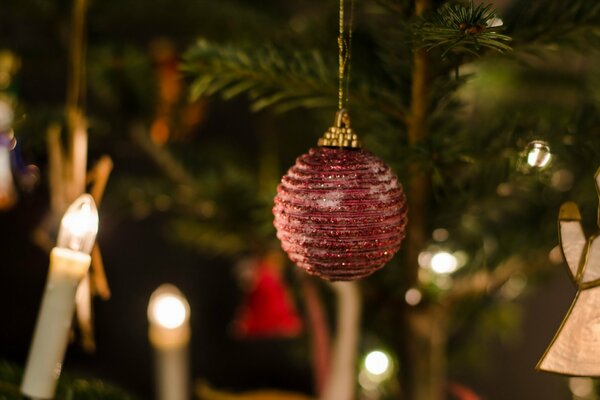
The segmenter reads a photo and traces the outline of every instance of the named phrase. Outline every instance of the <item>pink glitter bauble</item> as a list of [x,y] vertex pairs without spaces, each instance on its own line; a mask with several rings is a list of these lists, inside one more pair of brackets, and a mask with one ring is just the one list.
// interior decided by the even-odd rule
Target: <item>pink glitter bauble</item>
[[404,236],[407,219],[406,199],[402,187],[394,173],[378,158],[365,150],[327,147],[318,147],[299,157],[279,184],[273,210],[275,227],[283,249],[293,262],[310,273],[331,281],[344,280],[354,280],[368,276],[385,265],[399,249]]

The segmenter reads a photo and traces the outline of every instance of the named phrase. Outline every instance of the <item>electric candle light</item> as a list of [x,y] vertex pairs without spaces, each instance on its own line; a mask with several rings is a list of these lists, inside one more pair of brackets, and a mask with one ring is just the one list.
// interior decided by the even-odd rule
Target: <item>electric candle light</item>
[[455,256],[448,252],[444,251],[440,251],[432,256],[430,266],[433,271],[439,274],[446,274],[451,273],[457,270],[458,266],[458,262]]
[[540,169],[546,167],[550,163],[552,156],[549,145],[545,141],[535,140],[528,144],[527,149],[527,164],[531,167]]
[[[10,152],[14,146],[15,141],[12,133],[6,134],[0,132],[0,210],[7,209],[14,205],[17,197],[13,181]],[[1,106],[0,109],[0,126],[2,117],[1,114]]]
[[390,358],[387,354],[382,351],[377,350],[371,352],[365,357],[364,366],[368,373],[375,377],[378,377],[379,379],[383,379],[388,376],[391,369],[391,363]]
[[162,400],[189,400],[188,346],[191,334],[189,321],[190,309],[188,302],[183,295],[175,286],[168,284],[163,284],[151,295],[148,308],[149,330],[149,339],[155,351],[155,364],[157,399]]
[[76,292],[78,285],[87,273],[91,262],[90,253],[94,244],[98,227],[98,215],[93,198],[87,194],[83,194],[69,207],[62,220],[56,247],[50,253],[49,275],[42,301],[20,391],[33,399],[50,399],[54,397],[57,381],[61,372],[74,310]]
[[380,399],[381,395],[379,388],[382,383],[392,376],[393,372],[393,362],[391,358],[386,352],[379,350],[375,350],[368,353],[364,359],[361,371],[358,377],[358,381],[364,392],[364,399],[375,400]]

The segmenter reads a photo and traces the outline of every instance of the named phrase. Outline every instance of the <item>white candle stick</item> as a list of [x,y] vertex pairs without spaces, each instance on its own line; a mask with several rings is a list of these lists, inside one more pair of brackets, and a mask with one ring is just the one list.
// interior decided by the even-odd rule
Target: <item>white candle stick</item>
[[149,340],[154,348],[155,356],[156,389],[158,400],[188,400],[190,396],[188,356],[188,346],[191,334],[189,321],[190,309],[188,302],[180,291],[174,285],[164,284],[154,291],[150,299],[148,308],[149,330]]
[[359,339],[361,309],[360,294],[356,282],[336,282],[331,284],[337,293],[337,332],[331,358],[330,371],[320,400],[353,400],[355,389],[355,362]]
[[[0,210],[8,209],[13,206],[17,198],[17,194],[14,186],[11,163],[10,156],[10,151],[12,136],[12,134],[4,134],[0,133]],[[1,107],[0,108],[0,112],[1,114]]]
[[83,194],[69,207],[62,220],[56,247],[51,251],[49,274],[27,362],[20,392],[34,399],[52,399],[55,394],[56,384],[61,372],[74,310],[76,288],[88,271],[91,259],[89,254],[94,244],[98,227],[98,216],[94,200],[90,195]]

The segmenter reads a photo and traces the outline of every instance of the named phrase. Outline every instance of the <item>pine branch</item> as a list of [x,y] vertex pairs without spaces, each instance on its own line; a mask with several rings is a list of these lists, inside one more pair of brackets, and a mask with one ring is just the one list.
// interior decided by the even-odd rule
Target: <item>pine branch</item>
[[[92,380],[74,379],[62,376],[59,381],[55,399],[58,400],[95,400],[99,399],[108,400],[133,400],[133,397],[118,389],[102,382],[98,380]],[[20,386],[22,371],[17,367],[4,361],[0,361],[0,399],[5,400],[22,400],[23,398],[20,392]]]
[[292,54],[289,59],[272,47],[259,50],[251,53],[231,46],[219,46],[201,39],[185,56],[184,71],[197,76],[191,85],[190,94],[192,100],[202,96],[210,96],[220,92],[225,100],[247,92],[253,103],[252,109],[256,111],[272,106],[278,111],[284,111],[298,107],[330,107],[335,105],[336,77],[332,73],[336,69],[329,68],[319,53],[313,53],[309,60],[299,53]]
[[[245,93],[252,102],[252,108],[255,112],[269,107],[276,112],[285,112],[297,108],[335,108],[337,93],[337,68],[331,60],[326,60],[319,51],[286,53],[273,47],[267,47],[252,51],[230,46],[222,46],[200,39],[188,52],[184,58],[183,70],[194,79],[190,88],[190,98],[196,99],[202,96],[210,96],[220,93],[225,100]],[[405,120],[404,107],[399,102],[396,94],[384,86],[369,82],[369,84],[355,85],[351,88],[351,96],[353,105],[390,115],[397,119]],[[354,82],[358,81],[356,72],[353,77]]]
[[482,268],[471,274],[459,277],[454,283],[452,288],[443,297],[442,301],[447,307],[455,304],[456,302],[468,297],[474,297],[494,293],[500,288],[513,276],[526,270],[527,264],[517,256],[513,256],[505,261],[492,270]]
[[147,129],[141,122],[131,127],[131,136],[135,143],[138,145],[172,182],[180,187],[192,187],[194,182],[193,175],[178,161],[174,155],[165,148],[158,146],[151,140]]
[[191,247],[215,254],[229,256],[234,256],[247,251],[252,250],[252,245],[243,234],[223,228],[216,224],[209,222],[205,223],[198,221],[190,221],[187,219],[177,219],[171,222],[171,230],[180,240],[180,242]]
[[526,45],[534,46],[556,44],[569,45],[575,47],[586,48],[593,47],[597,48],[600,41],[600,3],[594,1],[582,0],[563,1],[559,0],[547,0],[543,2],[528,0],[514,3],[513,7],[509,10],[505,19],[508,28],[520,48]]
[[418,45],[428,51],[439,47],[443,50],[442,57],[444,58],[450,53],[458,54],[465,53],[477,56],[485,48],[501,52],[507,52],[513,49],[507,44],[512,38],[498,32],[499,28],[494,26],[497,22],[495,9],[490,5],[485,6],[481,4],[474,8],[472,1],[469,6],[448,3],[441,7],[433,14],[420,20],[416,25],[414,34]]
[[406,13],[407,9],[407,4],[396,0],[376,0],[376,2],[386,10],[398,15],[402,15]]

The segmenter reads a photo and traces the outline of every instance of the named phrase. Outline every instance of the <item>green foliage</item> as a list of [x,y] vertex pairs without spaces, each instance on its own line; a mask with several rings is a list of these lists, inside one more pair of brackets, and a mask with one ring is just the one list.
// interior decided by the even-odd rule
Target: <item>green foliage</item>
[[[189,49],[184,58],[183,71],[193,78],[190,88],[190,98],[194,99],[219,93],[225,99],[230,99],[241,94],[246,94],[252,102],[252,110],[257,111],[269,108],[276,112],[284,112],[299,108],[335,108],[337,93],[337,68],[333,61],[336,57],[325,58],[320,51],[298,51],[281,50],[272,46],[249,49],[243,46],[221,45],[202,39]],[[381,84],[372,81],[351,87],[352,104],[358,107],[367,107],[397,116],[403,108],[394,93]]]
[[[121,390],[97,380],[85,380],[62,376],[58,384],[55,400],[134,400],[134,398]],[[20,393],[20,386],[22,371],[17,367],[4,361],[0,361],[0,400],[21,400],[24,398]]]
[[231,46],[220,46],[200,39],[188,52],[184,59],[184,72],[197,76],[190,86],[190,98],[196,99],[202,96],[209,96],[219,92],[225,100],[246,92],[253,103],[252,109],[256,111],[269,107],[279,112],[287,111],[297,107],[332,107],[336,92],[334,68],[327,64],[319,52],[304,54],[300,52],[284,53],[273,47],[255,49],[250,52]]
[[582,50],[599,49],[600,37],[600,3],[592,1],[582,0],[565,1],[557,0],[549,0],[541,2],[533,0],[514,1],[506,14],[505,22],[508,30],[515,40],[515,45],[519,47],[525,47],[534,52],[545,46],[552,45],[559,45],[572,47]]
[[497,19],[496,12],[491,5],[485,6],[481,4],[474,8],[472,0],[468,7],[461,4],[445,4],[429,17],[421,21],[415,28],[415,35],[417,39],[417,43],[428,51],[437,48],[443,49],[442,57],[446,57],[450,53],[467,53],[478,56],[483,47],[501,52],[511,51],[511,47],[505,43],[511,41],[511,37],[498,33],[499,28],[491,26]]
[[449,352],[449,358],[450,368],[464,369],[469,365],[480,377],[490,367],[488,360],[493,356],[494,346],[491,344],[500,342],[505,346],[510,346],[514,344],[515,338],[519,336],[519,327],[523,321],[524,317],[522,308],[516,303],[511,301],[488,302],[476,309],[465,312],[469,305],[463,306],[461,310],[462,315],[454,316],[453,334],[450,339]]
[[[229,162],[231,158],[240,159],[244,152],[237,157],[232,157],[233,150],[212,148],[213,158],[203,153],[203,157],[210,158],[210,169],[198,163],[188,167],[194,170],[185,183],[173,181],[171,176],[166,180],[161,177],[122,178],[115,184],[119,187],[113,192],[121,197],[114,201],[130,202],[132,215],[137,219],[146,218],[154,214],[163,213],[168,215],[164,238],[174,244],[184,244],[206,254],[234,257],[251,252],[259,252],[274,245],[276,240],[273,227],[271,214],[264,211],[270,209],[274,194],[272,185],[268,191],[260,190],[261,183],[251,167]],[[162,149],[163,154],[168,153],[167,149]]]
[[155,73],[152,68],[152,62],[148,54],[141,51],[135,46],[124,46],[119,49],[105,45],[91,48],[88,55],[89,65],[87,72],[89,83],[89,89],[95,104],[94,110],[97,115],[107,114],[114,116],[117,110],[128,109],[133,114],[144,115],[152,112],[156,96],[156,86],[147,84],[154,79]]

